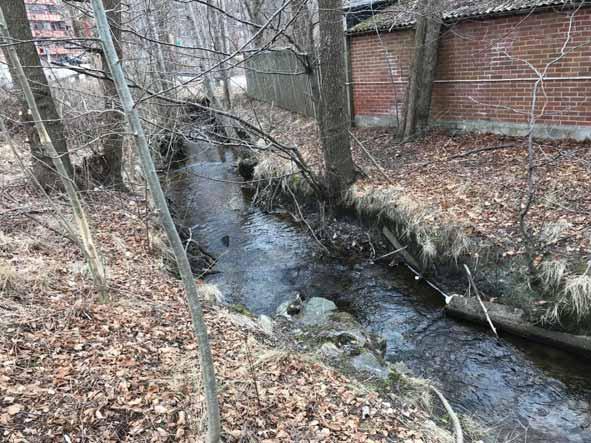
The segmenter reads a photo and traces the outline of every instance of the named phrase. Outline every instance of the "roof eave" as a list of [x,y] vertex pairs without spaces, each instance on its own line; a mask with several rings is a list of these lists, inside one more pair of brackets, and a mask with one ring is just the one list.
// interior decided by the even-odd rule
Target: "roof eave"
[[[524,15],[530,13],[532,7],[506,11],[501,11],[489,13],[485,13],[446,18],[443,20],[445,27],[466,20],[482,20],[506,16],[513,16]],[[414,28],[415,22],[392,26],[383,26],[376,28],[374,27],[370,29],[357,31],[347,31],[347,36],[359,36],[366,35],[378,32],[384,32],[389,33]],[[542,12],[553,9],[557,9],[558,5],[537,6],[535,12]],[[582,5],[568,4],[561,5],[562,8],[571,7],[575,7],[586,8],[591,7],[591,3],[585,2]]]

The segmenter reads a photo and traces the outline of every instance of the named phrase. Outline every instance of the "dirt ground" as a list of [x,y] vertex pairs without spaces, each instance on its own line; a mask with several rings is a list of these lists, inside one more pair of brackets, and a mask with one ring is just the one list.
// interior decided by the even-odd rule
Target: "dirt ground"
[[[0,441],[13,442],[203,441],[204,415],[195,341],[192,334],[189,314],[180,282],[167,273],[155,245],[159,234],[152,228],[153,214],[142,197],[99,190],[89,192],[84,196],[98,244],[108,270],[109,296],[102,299],[95,291],[79,248],[64,236],[59,218],[72,216],[64,199],[57,195],[48,200],[26,180],[11,152],[2,144],[0,216]],[[266,336],[252,320],[210,303],[204,304],[218,379],[224,442],[255,442],[295,441],[322,442],[434,441],[418,428],[428,415],[400,399],[380,396],[308,356],[299,356],[281,346],[280,338]],[[18,150],[26,158],[24,147]]]

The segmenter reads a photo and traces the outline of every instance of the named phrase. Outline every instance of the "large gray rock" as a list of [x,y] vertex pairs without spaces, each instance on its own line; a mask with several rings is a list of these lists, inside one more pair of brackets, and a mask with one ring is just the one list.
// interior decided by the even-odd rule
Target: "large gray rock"
[[302,311],[303,307],[303,303],[298,293],[296,296],[291,300],[286,301],[282,303],[277,307],[276,312],[276,316],[283,316],[289,318],[298,314]]
[[322,355],[326,356],[327,357],[337,357],[341,355],[342,354],[342,350],[333,343],[331,342],[325,342],[320,348],[318,352]]
[[260,327],[267,335],[271,336],[273,333],[273,320],[269,317],[265,315],[260,315],[258,319],[258,323]]
[[333,312],[337,311],[337,307],[334,302],[324,298],[318,297],[311,297],[304,305],[301,315],[301,320],[308,325],[321,324],[327,322],[330,318]]
[[287,312],[289,306],[291,302],[289,301],[285,301],[278,306],[276,310],[276,315],[279,316],[290,317]]
[[382,364],[378,358],[372,353],[368,351],[365,351],[351,359],[351,365],[356,369],[368,373],[377,377],[381,379],[387,379],[389,374],[388,368]]

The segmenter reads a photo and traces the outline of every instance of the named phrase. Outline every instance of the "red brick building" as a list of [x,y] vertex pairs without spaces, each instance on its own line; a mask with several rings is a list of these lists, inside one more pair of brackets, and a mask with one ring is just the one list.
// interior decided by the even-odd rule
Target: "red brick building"
[[[34,38],[38,39],[49,38],[66,38],[72,36],[71,27],[68,23],[64,14],[63,4],[58,0],[25,0],[28,17]],[[40,55],[44,57],[58,58],[62,56],[71,55],[80,51],[77,51],[65,42],[47,42],[39,41],[37,45]]]
[[[589,2],[549,0],[442,0],[445,9],[443,13],[444,25],[441,32],[431,111],[432,124],[465,129],[523,135],[527,132],[533,89],[539,73],[546,71],[538,95],[536,134],[543,137],[573,137],[579,139],[591,138],[591,10]],[[352,111],[356,124],[364,126],[379,125],[396,125],[403,113],[409,70],[414,50],[414,1],[399,1],[352,28],[348,34],[351,70]]]

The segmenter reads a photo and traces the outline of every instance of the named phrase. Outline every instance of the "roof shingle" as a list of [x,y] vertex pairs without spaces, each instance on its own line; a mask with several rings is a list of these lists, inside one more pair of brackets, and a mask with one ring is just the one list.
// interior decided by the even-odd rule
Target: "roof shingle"
[[[444,21],[450,21],[464,18],[516,13],[536,8],[565,5],[573,0],[446,0],[441,1],[443,9],[441,14]],[[353,27],[349,33],[359,33],[371,31],[389,31],[414,25],[416,17],[417,0],[401,0],[395,4],[387,7],[378,13]]]

